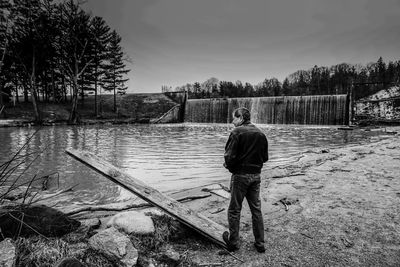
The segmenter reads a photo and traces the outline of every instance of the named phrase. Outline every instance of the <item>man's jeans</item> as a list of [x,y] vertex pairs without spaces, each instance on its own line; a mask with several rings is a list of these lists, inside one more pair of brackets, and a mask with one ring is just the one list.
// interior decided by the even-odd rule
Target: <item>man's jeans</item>
[[229,240],[230,244],[235,247],[239,247],[239,237],[240,215],[244,198],[246,198],[251,211],[253,232],[255,239],[255,247],[264,248],[264,227],[261,209],[260,192],[260,174],[233,174],[231,178],[231,183],[230,187],[231,193],[231,198],[228,213],[228,219],[230,235]]

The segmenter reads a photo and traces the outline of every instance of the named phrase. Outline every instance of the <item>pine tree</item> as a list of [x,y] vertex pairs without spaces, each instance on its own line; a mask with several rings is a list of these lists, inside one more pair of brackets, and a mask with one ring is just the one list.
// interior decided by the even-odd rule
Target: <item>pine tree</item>
[[98,88],[99,82],[102,76],[105,72],[105,61],[107,58],[107,45],[109,44],[111,36],[111,32],[110,28],[106,23],[103,18],[95,16],[91,21],[90,27],[92,39],[92,50],[91,57],[93,57],[92,63],[90,67],[90,75],[86,78],[89,80],[89,84],[93,84],[94,88],[93,88],[95,100],[95,112],[96,118],[98,115]]
[[59,54],[62,72],[66,74],[72,83],[73,94],[72,97],[72,106],[69,118],[69,123],[76,123],[78,119],[77,114],[77,109],[79,85],[78,82],[88,66],[90,65],[93,59],[87,56],[91,50],[89,23],[90,21],[90,15],[86,14],[73,0],[68,1],[60,5],[61,10],[60,17],[61,22],[60,25],[62,33],[59,39]]
[[105,71],[103,81],[103,88],[108,91],[112,91],[114,95],[114,112],[116,112],[116,94],[125,94],[127,87],[125,87],[125,83],[128,79],[123,77],[131,70],[127,69],[123,58],[124,54],[122,48],[120,44],[121,38],[115,30],[111,34],[108,50],[107,64],[105,67]]
[[288,78],[285,78],[282,85],[282,94],[285,96],[287,96],[291,94],[290,90],[291,92],[290,84]]

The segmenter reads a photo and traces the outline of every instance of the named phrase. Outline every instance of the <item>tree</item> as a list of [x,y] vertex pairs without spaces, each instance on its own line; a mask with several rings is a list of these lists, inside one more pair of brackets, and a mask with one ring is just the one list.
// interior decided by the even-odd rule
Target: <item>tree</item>
[[124,78],[124,77],[130,70],[126,68],[123,57],[124,55],[122,48],[120,44],[121,38],[115,30],[111,34],[108,50],[107,63],[105,67],[105,72],[103,81],[103,85],[104,89],[109,91],[113,91],[114,97],[114,112],[116,112],[116,93],[124,94],[126,90],[125,83],[128,79]]
[[270,79],[266,78],[262,83],[257,86],[256,87],[256,92],[258,96],[277,96],[281,94],[282,88],[281,84],[280,83],[276,78],[272,78]]
[[60,25],[62,33],[59,39],[59,53],[62,70],[69,77],[72,82],[72,106],[69,118],[69,123],[76,123],[78,119],[77,113],[78,93],[79,88],[78,81],[80,77],[91,63],[93,59],[87,56],[90,50],[89,46],[90,44],[89,40],[90,34],[89,28],[90,16],[83,11],[79,6],[79,3],[76,3],[72,0],[60,5]]
[[214,91],[216,87],[218,87],[219,80],[217,78],[213,77],[212,77],[208,79],[201,84],[202,92],[203,97],[210,97],[212,92]]
[[9,17],[11,10],[11,4],[9,0],[0,0],[0,109],[2,108],[3,104],[3,87],[5,83],[5,79],[2,71],[3,69],[4,61],[8,46],[9,40],[8,42],[9,36],[9,30],[10,26]]
[[385,78],[386,66],[385,61],[384,63],[382,57],[379,57],[379,58],[376,65],[376,70],[378,81],[378,82],[383,83],[385,82]]
[[110,28],[102,18],[96,16],[91,20],[90,27],[91,32],[92,36],[92,54],[93,60],[91,66],[91,74],[89,77],[90,83],[94,83],[95,108],[95,115],[98,116],[98,106],[97,102],[98,92],[98,84],[105,72],[105,61],[107,58],[107,45],[109,44],[111,36]]
[[243,96],[247,97],[251,97],[254,96],[254,89],[252,85],[250,83],[246,82],[243,91],[244,89],[244,93]]
[[312,68],[311,72],[311,76],[309,94],[313,95],[321,93],[320,92],[320,86],[321,76],[321,72],[320,68],[316,65]]
[[285,96],[287,96],[291,94],[291,89],[290,84],[288,78],[285,78],[282,85],[282,94]]
[[192,98],[199,98],[201,93],[201,86],[199,82],[195,82],[193,86],[193,95],[194,97]]
[[46,19],[47,14],[44,12],[42,4],[40,0],[30,0],[26,1],[20,0],[14,0],[14,6],[10,15],[10,19],[12,20],[12,25],[10,42],[8,54],[10,61],[15,63],[20,71],[20,76],[24,84],[29,87],[29,89],[34,110],[35,120],[40,123],[41,121],[40,111],[38,105],[38,96],[37,83],[38,74],[43,71],[45,59],[47,58],[46,49],[49,41],[46,35],[46,26],[44,22]]

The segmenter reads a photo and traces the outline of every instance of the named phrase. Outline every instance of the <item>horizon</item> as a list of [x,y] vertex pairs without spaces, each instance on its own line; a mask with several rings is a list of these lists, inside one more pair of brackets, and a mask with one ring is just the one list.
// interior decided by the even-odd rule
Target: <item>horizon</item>
[[239,0],[202,1],[176,0],[164,1],[158,0],[138,1],[120,0],[116,2],[104,0],[89,0],[82,8],[104,18],[111,28],[116,30],[122,37],[122,47],[134,64],[128,63],[126,67],[130,69],[127,93],[159,93],[162,86],[176,87],[197,82],[201,83],[214,76],[220,81],[239,81],[255,85],[266,79],[276,78],[281,82],[289,75],[299,70],[308,70],[315,65],[328,67],[342,63],[366,65],[371,62],[376,62],[381,56],[385,62],[398,60],[400,35],[397,33],[400,23],[397,17],[400,12],[400,2],[395,0],[380,2],[365,0],[344,1],[308,0],[300,2],[253,0],[243,2]]

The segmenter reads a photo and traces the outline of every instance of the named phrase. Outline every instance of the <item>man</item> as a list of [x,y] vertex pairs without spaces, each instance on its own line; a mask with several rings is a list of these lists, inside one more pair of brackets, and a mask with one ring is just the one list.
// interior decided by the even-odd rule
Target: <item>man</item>
[[261,253],[265,252],[264,241],[264,227],[261,209],[260,192],[260,175],[263,164],[268,160],[268,142],[264,133],[250,122],[250,113],[248,109],[242,107],[237,109],[233,113],[233,123],[235,127],[232,131],[226,144],[224,157],[225,161],[224,166],[232,173],[230,186],[231,196],[228,212],[229,233],[223,232],[223,238],[227,245],[229,251],[234,251],[239,249],[239,236],[240,216],[243,199],[246,198],[251,211],[253,232],[255,239],[254,247]]

